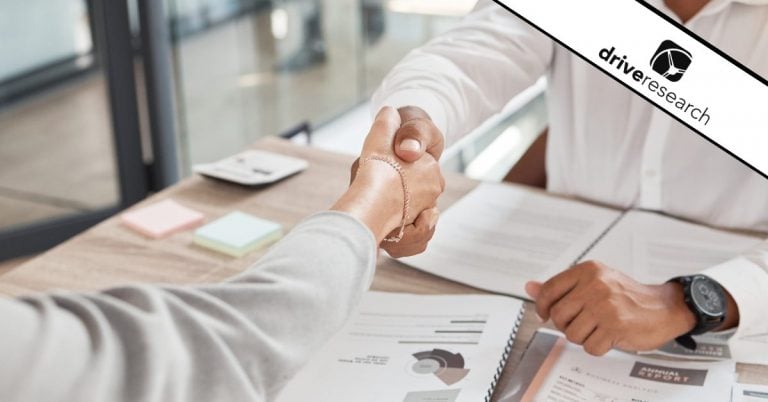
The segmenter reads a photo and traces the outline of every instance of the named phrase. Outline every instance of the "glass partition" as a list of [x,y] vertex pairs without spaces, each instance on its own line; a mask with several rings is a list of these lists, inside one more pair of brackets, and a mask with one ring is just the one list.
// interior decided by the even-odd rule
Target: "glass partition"
[[174,56],[183,160],[187,169],[191,164],[211,161],[236,152],[263,136],[278,135],[307,121],[313,126],[322,125],[368,99],[383,77],[406,53],[452,25],[474,5],[474,1],[458,0],[422,1],[416,0],[169,0],[169,18],[174,38]]

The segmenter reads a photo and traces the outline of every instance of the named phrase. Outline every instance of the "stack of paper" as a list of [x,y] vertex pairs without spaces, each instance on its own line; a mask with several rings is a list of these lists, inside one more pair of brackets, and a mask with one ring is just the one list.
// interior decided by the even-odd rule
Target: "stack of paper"
[[183,206],[177,203],[172,200],[168,199],[149,206],[138,209],[122,214],[121,219],[122,223],[128,227],[136,231],[149,237],[156,238],[166,237],[172,234],[192,228],[200,224],[204,221],[204,216],[198,212]]
[[241,212],[235,211],[211,223],[200,228],[195,232],[194,243],[212,250],[236,257],[240,257],[248,253],[278,240],[282,234],[282,228],[280,224],[252,216]]

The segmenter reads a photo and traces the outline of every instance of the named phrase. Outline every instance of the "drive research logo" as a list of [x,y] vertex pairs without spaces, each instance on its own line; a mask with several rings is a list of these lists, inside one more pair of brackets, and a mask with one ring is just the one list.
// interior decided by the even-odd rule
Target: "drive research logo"
[[678,82],[684,75],[692,61],[692,54],[671,40],[664,40],[661,44],[651,60],[650,64],[654,71],[666,78],[672,82]]
[[[659,81],[655,78],[656,74],[645,71],[631,60],[626,54],[622,54],[615,46],[610,46],[599,51],[598,56],[606,65],[613,68],[615,72],[605,71],[627,85],[632,84],[637,92],[650,101],[665,109],[661,104],[661,100],[679,110],[680,113],[688,115],[687,122],[695,122],[705,126],[709,124],[712,117],[709,107],[699,104],[683,94],[676,92],[674,86]],[[661,45],[652,59],[652,66],[655,72],[661,75],[671,82],[676,82],[680,80],[691,63],[691,54],[670,41],[665,41]],[[620,78],[623,73],[625,79]]]

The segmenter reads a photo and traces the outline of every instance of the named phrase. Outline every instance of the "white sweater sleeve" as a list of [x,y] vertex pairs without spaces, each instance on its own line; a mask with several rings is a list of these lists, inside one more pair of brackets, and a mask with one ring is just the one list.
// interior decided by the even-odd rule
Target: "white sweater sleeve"
[[447,143],[451,144],[471,131],[492,115],[499,112],[514,96],[530,86],[546,72],[552,61],[554,46],[551,40],[509,12],[490,0],[479,0],[475,9],[453,28],[410,53],[391,71],[373,96],[372,107],[374,115],[382,107],[419,106],[427,112],[446,137]]
[[298,226],[246,272],[225,283],[197,286],[129,286],[94,294],[61,293],[16,299],[0,299],[0,401],[269,401],[322,344],[339,329],[372,280],[376,258],[375,238],[363,224],[346,214],[326,212],[310,218]]

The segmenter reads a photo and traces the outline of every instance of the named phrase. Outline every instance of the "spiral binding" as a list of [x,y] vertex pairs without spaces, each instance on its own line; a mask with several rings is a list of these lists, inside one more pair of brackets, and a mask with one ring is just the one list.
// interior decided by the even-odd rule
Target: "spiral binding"
[[485,402],[490,402],[491,399],[496,386],[506,365],[508,359],[513,347],[513,344],[516,338],[517,333],[523,319],[525,311],[525,307],[522,305],[520,311],[517,317],[509,339],[506,345],[500,362],[487,393],[485,398]]
[[580,263],[583,258],[613,229],[624,217],[628,211],[622,211],[622,213],[590,244],[573,262],[572,265],[576,265]]

